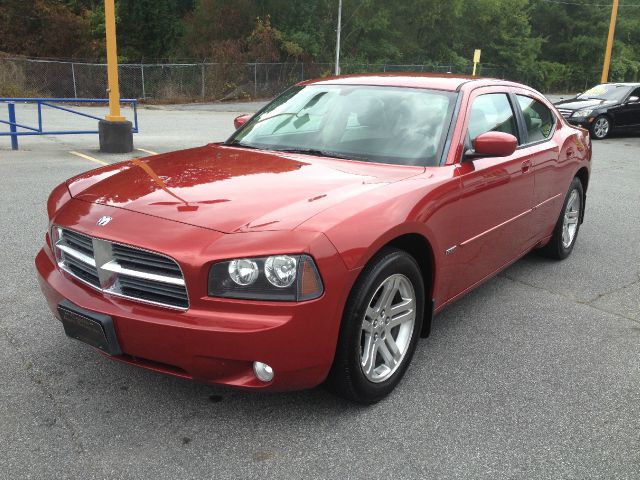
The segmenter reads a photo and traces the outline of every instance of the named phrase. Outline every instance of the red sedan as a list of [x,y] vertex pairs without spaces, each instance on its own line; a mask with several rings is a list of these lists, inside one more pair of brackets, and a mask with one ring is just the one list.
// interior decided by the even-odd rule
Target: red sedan
[[110,165],[72,178],[54,189],[48,203],[50,227],[36,261],[42,292],[68,335],[86,342],[112,358],[169,374],[210,383],[257,389],[283,390],[309,388],[324,382],[336,393],[364,404],[378,401],[394,389],[409,366],[419,337],[428,335],[433,315],[535,248],[555,259],[566,258],[573,249],[583,217],[590,170],[591,144],[587,131],[569,125],[541,94],[523,85],[499,80],[427,75],[396,74],[337,77],[297,84],[254,115],[236,118],[236,131],[226,142]]

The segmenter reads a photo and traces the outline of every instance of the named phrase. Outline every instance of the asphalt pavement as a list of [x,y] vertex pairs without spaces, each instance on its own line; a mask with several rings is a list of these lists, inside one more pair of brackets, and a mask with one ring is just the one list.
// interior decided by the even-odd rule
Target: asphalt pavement
[[[105,359],[89,347],[65,337],[62,328],[49,311],[36,283],[33,261],[47,228],[46,200],[51,188],[70,176],[99,165],[70,151],[107,163],[148,153],[142,150],[119,156],[99,154],[95,135],[21,139],[21,151],[10,152],[6,138],[0,138],[0,365],[0,478],[217,479],[380,479],[639,479],[640,470],[640,135],[616,136],[596,144],[585,220],[571,258],[558,263],[531,254],[436,316],[431,337],[420,342],[410,370],[390,398],[370,407],[357,406],[333,397],[321,388],[287,394],[258,394],[198,384],[153,373]],[[145,108],[140,111],[141,133],[135,137],[136,147],[156,153],[223,139],[233,130],[232,119],[250,108],[242,105],[222,111],[211,108]]]

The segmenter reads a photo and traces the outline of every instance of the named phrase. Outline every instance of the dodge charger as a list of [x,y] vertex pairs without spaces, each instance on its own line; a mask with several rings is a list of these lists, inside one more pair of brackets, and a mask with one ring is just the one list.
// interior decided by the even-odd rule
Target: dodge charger
[[572,253],[584,215],[591,163],[591,143],[588,131],[571,125],[540,93],[526,86],[506,81],[446,75],[383,74],[334,77],[296,84],[252,116],[238,116],[235,131],[225,142],[113,164],[71,178],[54,189],[48,201],[49,229],[35,261],[41,288],[50,308],[68,336],[83,341],[112,359],[187,379],[248,389],[277,391],[309,388],[321,384],[347,399],[366,404],[381,400],[398,385],[409,365],[420,337],[428,336],[434,315],[533,249],[553,259],[563,259]]

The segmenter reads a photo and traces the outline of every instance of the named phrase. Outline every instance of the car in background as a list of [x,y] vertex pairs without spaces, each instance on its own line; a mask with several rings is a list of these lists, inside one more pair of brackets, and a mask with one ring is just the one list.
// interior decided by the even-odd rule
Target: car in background
[[635,130],[640,131],[640,83],[608,83],[596,86],[573,98],[556,102],[555,105],[558,110],[571,124],[583,127],[589,130],[593,139],[605,139],[612,131]]
[[542,94],[524,85],[500,80],[417,74],[383,74],[337,77],[303,82],[286,91],[254,115],[236,118],[237,131],[225,142],[113,164],[71,178],[54,189],[48,201],[49,227],[36,263],[41,288],[54,315],[61,321],[67,335],[87,343],[113,359],[179,377],[254,390],[288,390],[314,387],[324,382],[336,393],[360,403],[374,403],[389,394],[405,374],[420,336],[428,336],[433,315],[536,248],[556,260],[571,254],[583,219],[591,162],[589,133],[566,122]]

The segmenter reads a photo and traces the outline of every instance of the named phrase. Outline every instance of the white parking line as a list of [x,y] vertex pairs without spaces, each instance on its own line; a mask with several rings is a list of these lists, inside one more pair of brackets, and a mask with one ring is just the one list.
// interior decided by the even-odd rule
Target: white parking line
[[156,152],[141,148],[136,148],[136,150],[141,151],[147,153],[151,155],[156,155],[159,153],[157,152]]
[[90,156],[76,151],[70,151],[69,153],[71,154],[82,158],[102,165],[110,165],[109,163]]

